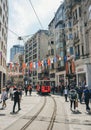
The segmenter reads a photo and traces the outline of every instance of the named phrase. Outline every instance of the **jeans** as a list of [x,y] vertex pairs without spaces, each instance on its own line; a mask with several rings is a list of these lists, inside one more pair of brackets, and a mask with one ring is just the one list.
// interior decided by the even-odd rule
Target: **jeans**
[[74,105],[74,110],[75,108],[75,100],[70,100],[70,107],[72,110],[73,103]]
[[18,104],[18,110],[20,110],[20,101],[14,101],[13,110],[13,112],[15,112],[15,108],[17,102]]

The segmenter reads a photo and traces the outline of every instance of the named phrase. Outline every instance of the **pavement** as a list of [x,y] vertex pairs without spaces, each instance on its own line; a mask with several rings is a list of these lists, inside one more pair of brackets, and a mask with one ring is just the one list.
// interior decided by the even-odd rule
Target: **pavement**
[[[25,96],[24,93],[21,101],[21,110],[15,114],[12,114],[13,106],[13,100],[12,102],[10,98],[6,101],[7,105],[8,106],[4,109],[2,109],[2,103],[0,103],[0,130],[3,130],[13,123],[21,117],[27,113],[28,113],[28,111],[32,110],[34,106],[35,107],[40,101],[41,97],[38,96],[38,94],[37,96],[35,92],[33,92],[31,97],[28,93],[28,96]],[[18,107],[16,104],[16,112],[18,108]]]
[[[9,126],[21,117],[27,113],[31,110],[33,109],[33,107],[37,106],[39,103],[41,99],[41,96],[37,95],[36,92],[32,92],[32,95],[30,96],[25,96],[24,93],[21,101],[21,109],[18,113],[14,114],[11,114],[13,107],[13,101],[10,100],[12,99],[8,99],[7,102],[7,106],[4,110],[0,109],[0,130],[5,130]],[[86,112],[85,104],[84,103],[82,104],[78,103],[78,112],[71,111],[70,108],[70,104],[68,99],[68,102],[65,102],[65,101],[64,97],[63,97],[59,95],[52,95],[56,98],[59,98],[60,103],[62,102],[64,104],[65,110],[65,114],[67,117],[68,118],[64,121],[69,124],[69,130],[91,130],[91,114]],[[0,103],[0,108],[2,107],[2,103]],[[16,107],[16,112],[17,110],[17,105]],[[90,107],[91,109],[91,105],[90,103]]]
[[[86,110],[86,107],[84,101],[81,105],[80,102],[78,102],[78,106],[77,111],[74,111],[74,109],[72,110],[70,110],[70,103],[68,98],[68,102],[65,102],[65,100],[64,96],[60,96],[60,103],[61,101],[64,106],[65,116],[65,124],[69,124],[69,129],[66,130],[91,130],[91,111],[89,114]],[[58,98],[58,95],[55,95],[56,98]],[[90,109],[91,107],[91,102],[90,104]]]

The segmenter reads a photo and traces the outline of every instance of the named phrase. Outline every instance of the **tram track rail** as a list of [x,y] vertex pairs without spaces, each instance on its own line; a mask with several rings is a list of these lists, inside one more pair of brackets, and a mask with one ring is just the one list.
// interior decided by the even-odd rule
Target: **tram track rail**
[[[36,125],[36,120],[37,122],[39,118],[39,121],[43,121],[45,125],[46,122],[46,125],[45,130],[52,130],[55,122],[57,107],[56,101],[54,97],[52,96],[48,97],[44,96],[42,102],[41,102],[39,106],[38,104],[37,110],[35,113],[35,108],[30,114],[29,112],[24,115],[17,120],[11,125],[4,130],[10,130],[14,129],[15,130],[17,128],[19,130],[25,130],[29,129],[34,125]],[[46,112],[49,106],[50,108],[48,113],[46,117],[45,115],[44,117],[46,118],[47,117],[47,119],[41,120],[40,120],[43,115],[44,112],[45,114],[45,110]],[[48,114],[52,114],[50,115],[48,115]]]
[[23,126],[20,130],[26,130],[29,126],[38,116],[45,106],[46,102],[46,97],[44,97],[44,102],[42,106],[36,114]]
[[[30,125],[38,116],[42,111],[44,109],[46,102],[47,98],[46,100],[46,97],[44,97],[44,102],[42,106],[38,112],[24,125],[20,130],[26,130]],[[47,128],[47,130],[52,130],[55,120],[56,116],[57,105],[55,100],[54,97],[51,96],[52,100],[53,100],[54,104],[53,112],[51,118],[49,122],[49,124]]]
[[50,122],[48,126],[47,130],[52,130],[55,120],[56,117],[57,105],[55,100],[54,97],[51,96],[53,100],[54,104],[54,108]]

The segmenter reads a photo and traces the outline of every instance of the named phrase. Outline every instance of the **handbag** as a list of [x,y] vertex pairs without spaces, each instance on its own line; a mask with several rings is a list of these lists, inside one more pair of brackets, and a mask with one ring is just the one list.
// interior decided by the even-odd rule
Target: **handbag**
[[5,100],[9,99],[7,98],[9,97],[5,97]]
[[75,107],[78,107],[78,100],[76,100],[75,103]]

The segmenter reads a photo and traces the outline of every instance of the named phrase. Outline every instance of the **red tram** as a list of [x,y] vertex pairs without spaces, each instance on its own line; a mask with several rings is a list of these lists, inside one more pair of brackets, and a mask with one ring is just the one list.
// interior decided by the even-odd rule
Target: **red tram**
[[36,89],[39,94],[47,94],[51,92],[50,81],[48,80],[42,80],[38,82],[37,87]]

